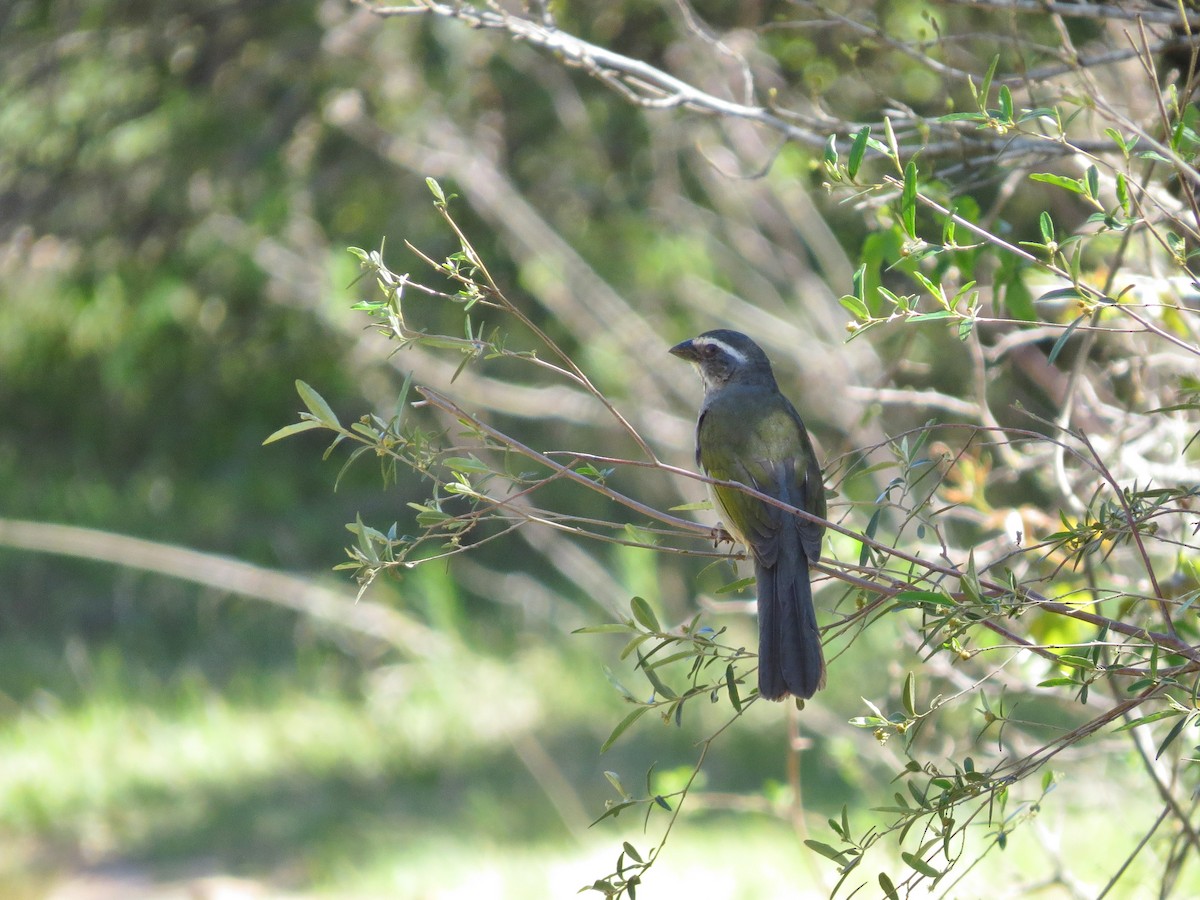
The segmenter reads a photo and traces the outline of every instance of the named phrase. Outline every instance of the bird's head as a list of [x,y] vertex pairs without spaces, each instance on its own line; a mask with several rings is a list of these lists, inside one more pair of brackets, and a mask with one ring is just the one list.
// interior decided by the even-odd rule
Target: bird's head
[[706,390],[713,390],[729,384],[774,384],[774,378],[769,360],[761,348],[746,335],[732,330],[721,329],[706,332],[692,339],[681,342],[670,349],[670,353],[694,363],[699,370]]

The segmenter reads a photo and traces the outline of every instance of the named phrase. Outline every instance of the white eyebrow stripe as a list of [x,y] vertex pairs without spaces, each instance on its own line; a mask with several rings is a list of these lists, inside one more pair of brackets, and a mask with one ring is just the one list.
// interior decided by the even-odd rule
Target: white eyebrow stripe
[[736,349],[727,343],[719,339],[710,337],[705,337],[697,339],[696,343],[707,346],[716,346],[733,358],[739,363],[743,364],[748,361],[748,357],[742,352]]

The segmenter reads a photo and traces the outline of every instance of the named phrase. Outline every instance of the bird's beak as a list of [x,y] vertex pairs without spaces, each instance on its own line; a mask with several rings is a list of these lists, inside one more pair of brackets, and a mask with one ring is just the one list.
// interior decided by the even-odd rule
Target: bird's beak
[[670,353],[686,360],[697,362],[699,357],[693,340],[689,339],[682,342],[670,348]]

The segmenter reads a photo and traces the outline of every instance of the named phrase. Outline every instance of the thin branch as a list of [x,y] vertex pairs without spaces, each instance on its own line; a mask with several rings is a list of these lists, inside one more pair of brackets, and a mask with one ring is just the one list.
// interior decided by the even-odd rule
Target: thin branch
[[1059,0],[941,0],[948,4],[969,6],[975,9],[989,9],[1001,12],[1013,12],[1034,15],[1052,13],[1068,18],[1082,18],[1108,21],[1115,20],[1137,21],[1165,25],[1177,25],[1185,21],[1193,27],[1200,27],[1200,13],[1177,12],[1136,2],[1121,6],[1090,2],[1063,2]]
[[53,523],[0,519],[0,545],[29,552],[46,553],[99,561],[126,568],[153,573],[265,601],[383,641],[421,659],[450,649],[445,636],[389,607],[355,599],[355,594],[317,584],[310,579],[261,567],[229,557],[96,529]]

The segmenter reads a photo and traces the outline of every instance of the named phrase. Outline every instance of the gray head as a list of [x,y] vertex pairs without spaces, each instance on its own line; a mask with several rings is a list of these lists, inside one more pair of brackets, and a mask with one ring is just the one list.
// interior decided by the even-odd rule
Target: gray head
[[706,332],[693,339],[684,341],[671,348],[669,352],[694,363],[700,372],[706,391],[714,390],[729,384],[762,384],[774,386],[775,381],[769,360],[761,348],[745,334],[727,329],[720,329]]

